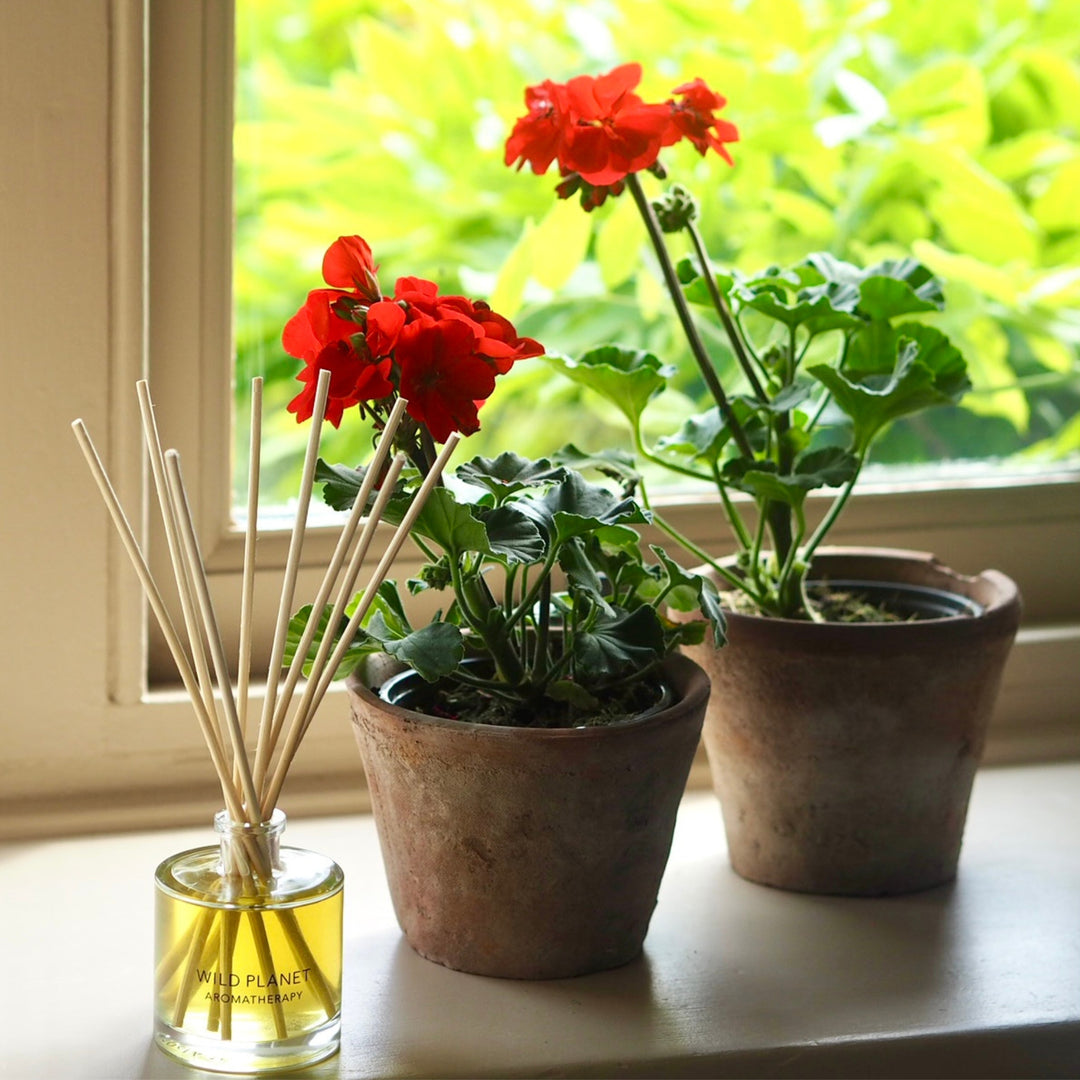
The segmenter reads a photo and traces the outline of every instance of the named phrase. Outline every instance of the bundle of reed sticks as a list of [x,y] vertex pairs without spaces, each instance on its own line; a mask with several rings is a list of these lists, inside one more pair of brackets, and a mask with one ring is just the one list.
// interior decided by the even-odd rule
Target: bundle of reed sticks
[[[176,449],[163,450],[147,381],[136,383],[145,443],[183,617],[183,633],[174,622],[83,420],[74,420],[73,430],[171,653],[190,700],[220,786],[230,822],[255,828],[271,820],[289,769],[318,709],[384,578],[442,472],[458,438],[452,434],[397,528],[391,534],[354,610],[346,621],[345,614],[405,458],[399,453],[386,465],[407,402],[397,400],[368,464],[358,497],[341,530],[300,641],[286,670],[284,658],[331,374],[320,372],[259,717],[251,748],[248,728],[255,696],[252,692],[252,621],[257,533],[262,412],[262,379],[252,381],[251,437],[236,684],[231,681],[223,636],[216,612]],[[180,1023],[192,991],[190,973],[212,939],[229,933],[228,919],[215,928],[210,914],[194,926],[187,944],[188,966],[175,1006]],[[253,843],[229,872],[241,878],[254,897],[266,888],[272,872],[266,851]],[[340,636],[324,632],[305,679],[303,669],[321,622],[330,629],[346,623]],[[294,954],[306,948],[295,927],[284,928]],[[379,478],[382,482],[370,513],[363,513]]]

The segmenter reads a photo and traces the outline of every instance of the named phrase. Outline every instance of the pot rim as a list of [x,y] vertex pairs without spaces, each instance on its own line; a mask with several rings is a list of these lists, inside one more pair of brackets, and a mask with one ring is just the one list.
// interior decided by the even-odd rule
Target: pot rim
[[[821,623],[724,610],[730,633],[734,626],[744,633],[771,634],[783,629],[787,634],[819,640],[826,636],[865,640],[871,635],[950,639],[954,636],[992,638],[1014,636],[1019,625],[1022,606],[1019,590],[1015,582],[1001,571],[990,569],[975,575],[964,575],[950,568],[931,553],[908,549],[850,545],[819,548],[811,563],[811,573],[830,566],[834,576],[900,586],[908,584],[955,593],[981,605],[982,612],[934,617],[908,622],[850,623],[829,622]],[[696,571],[707,574],[709,566],[700,566]],[[720,562],[734,562],[734,556]]]
[[[388,702],[368,686],[355,669],[348,677],[346,683],[348,691],[370,705],[402,722],[422,725],[429,728],[455,732],[475,738],[500,739],[527,739],[538,742],[614,738],[623,733],[637,732],[668,723],[674,713],[692,712],[699,708],[703,711],[710,692],[710,682],[703,669],[688,657],[677,653],[666,657],[659,667],[659,674],[672,690],[672,698],[666,706],[645,715],[611,724],[582,727],[541,728],[486,724],[432,716]],[[359,723],[354,714],[351,722]]]

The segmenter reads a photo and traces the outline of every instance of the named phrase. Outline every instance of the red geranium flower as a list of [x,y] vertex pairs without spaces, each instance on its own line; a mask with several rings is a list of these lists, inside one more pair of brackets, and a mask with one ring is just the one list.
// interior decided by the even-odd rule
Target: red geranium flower
[[670,101],[670,127],[664,138],[664,145],[671,145],[686,137],[703,156],[711,146],[730,164],[734,163],[724,144],[738,141],[738,131],[735,125],[714,115],[715,111],[726,105],[726,99],[721,95],[712,91],[701,78],[697,78],[674,89],[674,93],[682,96],[682,102]]
[[507,142],[504,160],[508,166],[518,161],[519,166],[527,161],[537,175],[544,173],[558,155],[566,124],[565,86],[546,80],[542,83],[526,88],[525,97],[528,113],[517,121]]
[[507,141],[504,158],[506,165],[529,163],[535,173],[544,173],[554,160],[566,179],[556,190],[562,199],[580,190],[586,211],[601,205],[609,195],[618,195],[627,175],[658,167],[658,151],[687,137],[703,155],[710,146],[732,163],[725,144],[738,141],[736,126],[714,115],[726,102],[699,78],[680,86],[673,92],[682,98],[661,104],[645,103],[634,91],[643,74],[640,64],[624,64],[599,77],[580,75],[563,84],[546,81],[526,89],[527,114],[517,121]]
[[287,410],[297,415],[298,423],[310,419],[313,413],[319,371],[325,369],[331,372],[325,418],[337,428],[345,410],[363,400],[378,400],[392,393],[394,388],[388,377],[392,365],[389,359],[375,362],[359,353],[346,341],[336,341],[327,345],[313,361],[307,363],[296,379],[305,383],[304,390],[288,404]]
[[370,248],[364,239],[356,235],[348,237],[340,237],[329,247],[324,256],[322,267],[323,277],[327,284],[342,289],[355,289],[360,296],[373,303],[381,297],[376,276],[377,267],[373,260]]
[[567,107],[572,121],[565,129],[558,162],[564,170],[579,173],[590,185],[601,186],[614,184],[629,174],[648,168],[655,163],[671,116],[665,106],[645,104],[632,90],[640,81],[642,72],[640,64],[625,64],[600,77],[580,76],[571,79],[566,86]]
[[400,394],[409,401],[407,413],[426,425],[435,441],[444,442],[453,430],[467,435],[479,430],[478,403],[491,395],[495,385],[495,368],[476,352],[477,334],[465,321],[457,319],[430,320],[423,319],[406,326],[399,339],[396,354],[400,369]]
[[471,319],[481,328],[483,338],[477,345],[477,351],[494,362],[496,369],[500,374],[507,372],[516,360],[544,355],[545,348],[534,339],[519,337],[511,322],[491,309],[485,302],[475,302]]
[[434,316],[436,311],[436,302],[438,298],[438,288],[436,284],[425,279],[409,276],[398,278],[395,284],[394,300],[405,302],[409,308],[414,308],[430,316]]
[[374,304],[368,309],[366,317],[366,343],[373,357],[382,357],[390,355],[396,343],[398,336],[406,321],[406,312],[400,304],[393,301],[383,300]]
[[318,373],[324,368],[332,372],[325,419],[338,426],[345,409],[363,402],[380,402],[371,412],[377,417],[390,407],[386,400],[396,393],[409,400],[408,414],[427,427],[435,440],[444,441],[454,429],[468,435],[479,428],[478,407],[493,392],[496,375],[507,372],[516,360],[545,352],[539,342],[518,335],[511,322],[491,310],[487,304],[456,295],[440,296],[436,283],[417,277],[401,277],[396,281],[393,299],[383,299],[369,245],[359,236],[337,238],[322,261],[324,278],[330,287],[311,291],[303,307],[287,323],[282,338],[286,351],[305,362],[298,379],[306,385],[287,407],[301,422],[312,417]]
[[495,312],[483,301],[473,301],[458,295],[439,296],[436,284],[424,279],[411,277],[399,279],[395,287],[395,299],[406,304],[405,322],[410,323],[421,317],[439,320],[460,320],[469,326],[476,338],[476,351],[492,359],[498,373],[505,373],[516,360],[544,354],[543,346],[533,339],[519,337],[510,321]]
[[334,312],[334,305],[347,294],[338,289],[317,289],[310,292],[304,305],[287,323],[282,334],[282,344],[287,354],[306,361],[313,361],[326,346],[334,342],[348,339],[353,335],[361,332],[361,327],[351,320],[343,319]]

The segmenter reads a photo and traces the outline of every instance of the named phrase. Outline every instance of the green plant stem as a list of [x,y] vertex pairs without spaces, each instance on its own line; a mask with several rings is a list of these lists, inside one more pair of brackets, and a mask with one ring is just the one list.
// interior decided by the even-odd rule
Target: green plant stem
[[793,575],[800,544],[806,530],[804,513],[801,508],[795,508],[798,527],[786,557],[781,565],[777,577],[777,597],[779,613],[785,617],[790,617],[798,612],[802,595],[801,582],[806,573],[801,573],[795,582],[799,587],[793,589]]
[[430,472],[438,456],[434,441],[426,425],[421,423],[419,431],[422,453],[426,463],[426,467],[421,470],[424,477]]
[[648,448],[635,429],[635,442],[637,453],[646,460],[667,470],[703,482],[713,482],[713,477],[709,474],[699,472],[688,467],[661,457]]
[[767,397],[759,381],[748,356],[745,345],[726,299],[718,288],[709,257],[701,234],[693,221],[689,221],[686,226],[695,249],[710,296],[720,318],[734,353],[756,397],[761,401],[766,401]]
[[505,683],[476,676],[459,666],[453,673],[454,681],[477,689],[486,691],[509,702],[516,703],[520,702],[520,695],[513,689],[508,687]]
[[512,563],[507,568],[505,572],[503,599],[503,609],[504,613],[508,618],[514,609],[514,590],[520,564]]
[[764,512],[764,507],[760,507],[758,520],[750,550],[750,563],[751,573],[756,584],[761,588],[760,573],[760,560],[766,526],[766,516]]
[[[831,391],[826,390],[818,404],[813,415],[808,421],[805,429],[808,434],[812,431],[819,421],[832,396]],[[842,372],[845,366],[852,336],[850,333],[844,333],[844,342],[838,362],[836,370]]]
[[439,557],[436,552],[425,543],[422,538],[418,536],[414,529],[409,535],[411,540],[420,550],[426,560],[433,563],[437,562]]
[[544,588],[544,583],[550,576],[558,557],[558,547],[553,543],[540,569],[538,578],[533,584],[501,628],[502,633],[507,635],[533,606]]
[[745,432],[734,412],[706,351],[685,299],[655,214],[636,174],[627,175],[626,181],[645,225],[662,270],[666,285],[688,343],[708,388],[723,416],[741,453],[750,460],[754,458],[753,450]]
[[759,372],[767,379],[768,374],[757,352],[754,348],[750,337],[747,333],[742,320],[741,315],[737,314],[734,317],[739,336],[749,357],[753,360]]
[[742,518],[727,491],[727,485],[723,483],[717,464],[713,462],[713,479],[724,509],[725,515],[741,549],[748,550],[751,543],[749,533]]
[[660,514],[654,512],[653,522],[686,550],[701,560],[734,589],[745,594],[760,606],[764,606],[765,602],[761,594],[749,586],[747,581],[720,564],[699,546],[674,527]]
[[[763,516],[767,517],[775,555],[779,566],[785,565],[793,548],[791,521],[791,510],[787,503],[769,499],[762,507]],[[793,455],[785,437],[790,429],[790,416],[786,412],[775,415],[776,461],[779,473],[784,476],[790,472],[793,461]],[[795,328],[791,326],[785,364],[785,387],[793,384],[796,370],[796,339]]]
[[834,501],[819,524],[812,534],[803,551],[804,560],[808,566],[815,551],[824,539],[839,516],[843,508],[853,491],[866,459],[865,450],[859,457],[854,474]]
[[[486,615],[480,615],[472,605],[478,598],[482,598],[489,610],[498,610],[498,606],[485,588],[485,593],[481,593],[466,582],[457,559],[449,558],[450,571],[456,597],[463,616],[471,629],[482,639],[494,662],[499,675],[511,684],[519,683],[524,675],[521,662],[511,646],[509,635],[503,631],[503,620],[499,620],[500,626],[494,629]],[[479,566],[475,574],[479,577]]]
[[551,604],[551,592],[552,588],[550,576],[544,576],[539,601],[539,617],[536,624],[536,643],[535,657],[532,669],[532,677],[535,682],[542,682],[547,674],[549,657],[548,653],[549,643]]

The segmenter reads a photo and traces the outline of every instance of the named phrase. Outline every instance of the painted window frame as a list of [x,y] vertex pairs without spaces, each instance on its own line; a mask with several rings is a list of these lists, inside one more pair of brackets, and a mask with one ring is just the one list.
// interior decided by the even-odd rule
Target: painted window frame
[[[187,703],[153,656],[142,595],[60,421],[86,415],[128,511],[148,503],[134,381],[148,374],[166,442],[179,447],[224,626],[233,626],[243,539],[231,521],[229,469],[231,408],[229,143],[231,130],[232,10],[226,0],[57,0],[18,8],[11,29],[27,40],[27,56],[16,70],[22,95],[0,111],[0,140],[22,139],[33,130],[42,155],[66,164],[47,184],[20,174],[10,186],[24,220],[6,216],[14,253],[25,252],[26,295],[43,295],[66,274],[95,283],[83,324],[48,355],[62,377],[44,458],[56,478],[54,497],[45,505],[28,483],[4,488],[9,520],[20,534],[6,580],[17,597],[22,580],[33,581],[38,610],[3,632],[3,643],[22,648],[1,692],[5,790],[0,795],[0,835],[63,833],[205,821],[215,803],[214,783]],[[1065,468],[1034,475],[864,487],[849,506],[834,541],[931,550],[960,571],[996,566],[1018,579],[1025,597],[1025,621],[1006,678],[988,749],[989,762],[1054,759],[1080,754],[1077,672],[1080,666],[1080,475]],[[341,698],[333,696],[306,742],[287,789],[291,814],[363,809],[363,777]],[[719,513],[702,499],[668,507],[677,525],[701,545],[720,551]],[[288,537],[267,535],[259,545],[267,612],[256,613],[265,647],[276,606],[276,569],[283,563]],[[64,681],[44,648],[50,611],[63,611],[84,636],[66,659]],[[306,547],[298,595],[312,593],[334,538],[314,529]],[[9,345],[33,347],[40,316],[29,304],[6,317]],[[32,419],[19,416],[2,433],[12,455],[37,432]],[[12,366],[13,401],[35,392],[33,365]],[[155,560],[162,549],[147,513],[134,513]],[[80,539],[60,556],[55,538],[66,530]],[[79,244],[65,248],[56,233],[81,231]],[[34,528],[50,529],[47,542],[34,543]]]

